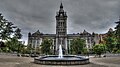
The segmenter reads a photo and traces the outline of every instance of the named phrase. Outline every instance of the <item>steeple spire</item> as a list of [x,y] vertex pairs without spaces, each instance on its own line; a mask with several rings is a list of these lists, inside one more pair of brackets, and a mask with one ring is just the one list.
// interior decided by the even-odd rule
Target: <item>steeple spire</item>
[[63,8],[62,1],[60,7],[61,8]]
[[64,12],[63,7],[62,1],[61,0],[60,8],[59,12]]
[[67,15],[63,8],[63,5],[62,0],[61,1],[59,11],[55,14],[57,14],[56,17],[63,17],[63,16],[67,18]]

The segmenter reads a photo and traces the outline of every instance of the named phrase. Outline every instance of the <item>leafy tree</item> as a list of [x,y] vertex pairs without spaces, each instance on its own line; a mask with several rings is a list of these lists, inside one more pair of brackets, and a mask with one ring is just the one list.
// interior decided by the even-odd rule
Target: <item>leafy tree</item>
[[82,53],[82,54],[87,55],[88,55],[89,52],[88,52],[87,48],[83,48]]
[[52,41],[51,39],[47,39],[47,38],[43,40],[41,46],[40,44],[41,50],[42,53],[48,55],[46,54],[51,54]]
[[36,54],[40,54],[41,53],[40,50],[41,50],[40,47],[37,47],[36,50]]
[[[20,29],[15,26],[14,25],[12,22],[10,22],[7,20],[3,18],[2,14],[0,14],[0,39],[2,40],[6,40],[7,41],[5,46],[7,46],[3,49],[6,49],[10,51],[17,51],[18,49],[18,53],[21,49],[22,46],[23,48],[23,45],[19,43],[21,42],[18,41],[19,38],[20,40],[22,36],[21,32],[21,29]],[[17,29],[16,30],[16,28],[17,28]]]
[[116,51],[114,50],[116,47],[116,41],[115,32],[114,31],[110,29],[107,34],[107,35],[104,39],[105,42],[103,43],[106,45],[107,49],[107,51],[111,52],[109,53]]
[[21,39],[22,38],[21,29],[17,28],[15,31],[14,36],[15,37],[18,39]]
[[120,53],[120,49],[119,48],[116,52],[116,53]]
[[119,50],[120,48],[120,18],[119,21],[115,22],[117,24],[115,28],[116,29],[115,32],[116,37],[117,41],[117,45],[116,45]]
[[117,53],[118,49],[115,47],[114,49],[113,47],[112,53]]
[[83,49],[85,46],[85,40],[78,38],[74,39],[73,38],[70,48],[71,46],[70,50],[71,48],[71,53],[74,54],[81,54]]
[[5,47],[5,46],[4,42],[0,41],[0,47]]
[[18,40],[15,38],[10,38],[12,39],[6,42],[7,48],[8,46],[10,50],[13,51],[17,51],[18,49]]
[[20,52],[21,52],[21,51],[24,46],[24,45],[19,42],[21,41],[18,41],[18,39],[14,37],[12,38],[6,42],[6,44],[10,51],[15,52],[13,51]]
[[111,37],[107,37],[106,39],[105,37],[105,43],[108,51],[111,53],[112,51],[116,46],[115,42],[115,38]]
[[[14,32],[14,37],[12,37],[17,39],[17,40],[22,38],[21,29],[17,28]],[[21,44],[19,40],[18,43],[18,53],[23,51],[21,50],[24,49],[24,45],[22,43]]]
[[95,54],[99,55],[99,58],[103,52],[104,54],[106,50],[106,45],[102,44],[98,44],[94,46],[93,45],[93,50],[95,53]]
[[[34,49],[33,49],[31,44],[30,44],[27,46],[26,53],[32,54]],[[25,52],[24,51],[24,53],[25,53]]]
[[24,48],[25,50],[25,45],[19,42],[18,45],[18,53],[23,53]]
[[40,49],[41,46],[38,47],[38,46],[35,48],[32,47],[32,44],[30,44],[27,46],[26,53],[31,54],[40,54],[41,52],[41,47]]
[[17,27],[12,25],[15,25],[11,22],[8,22],[7,20],[3,18],[2,14],[0,14],[0,39],[5,40],[9,39],[12,34],[13,32],[14,34],[14,29]]

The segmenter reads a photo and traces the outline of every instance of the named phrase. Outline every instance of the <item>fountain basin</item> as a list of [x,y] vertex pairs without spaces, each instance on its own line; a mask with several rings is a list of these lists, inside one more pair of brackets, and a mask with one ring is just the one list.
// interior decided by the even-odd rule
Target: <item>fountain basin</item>
[[89,58],[85,58],[80,56],[72,55],[67,55],[62,57],[64,58],[58,58],[58,56],[54,55],[50,56],[43,56],[38,58],[34,58],[34,62],[38,64],[49,65],[77,65],[88,64],[89,62]]

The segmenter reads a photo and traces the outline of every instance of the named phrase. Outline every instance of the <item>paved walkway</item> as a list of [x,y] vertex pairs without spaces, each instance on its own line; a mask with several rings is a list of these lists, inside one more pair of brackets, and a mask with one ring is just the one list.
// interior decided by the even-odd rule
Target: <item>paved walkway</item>
[[33,58],[19,57],[15,56],[1,55],[0,56],[0,67],[18,67],[16,66],[21,64],[25,63],[23,64],[28,63],[33,61]]
[[74,65],[70,66],[72,65],[68,66],[62,66],[48,65],[43,65],[35,64],[33,63],[34,59],[29,57],[25,58],[27,57],[22,57],[12,56],[0,55],[0,67],[120,67],[120,57],[112,57],[108,58],[110,57],[104,58],[90,58],[90,62],[92,63],[85,65]]
[[90,58],[90,62],[95,64],[102,65],[110,67],[120,67],[120,57],[106,57],[102,58]]

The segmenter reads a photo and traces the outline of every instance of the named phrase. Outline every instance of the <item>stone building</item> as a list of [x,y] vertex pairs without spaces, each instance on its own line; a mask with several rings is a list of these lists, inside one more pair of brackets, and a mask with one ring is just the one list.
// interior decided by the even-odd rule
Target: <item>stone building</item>
[[60,44],[62,45],[63,53],[65,54],[69,54],[70,47],[71,43],[71,39],[72,40],[75,38],[81,38],[85,40],[86,42],[86,48],[91,49],[94,44],[98,44],[99,42],[99,35],[94,33],[91,34],[89,33],[85,30],[81,33],[73,34],[67,34],[67,17],[68,17],[66,12],[64,11],[62,3],[61,2],[60,8],[56,15],[56,34],[44,34],[39,31],[39,30],[34,33],[28,33],[28,45],[32,46],[30,47],[37,49],[35,48],[39,47],[40,44],[41,46],[42,41],[44,38],[48,38],[52,39],[53,43],[54,47],[53,45],[53,50],[56,55],[58,52],[58,48]]

